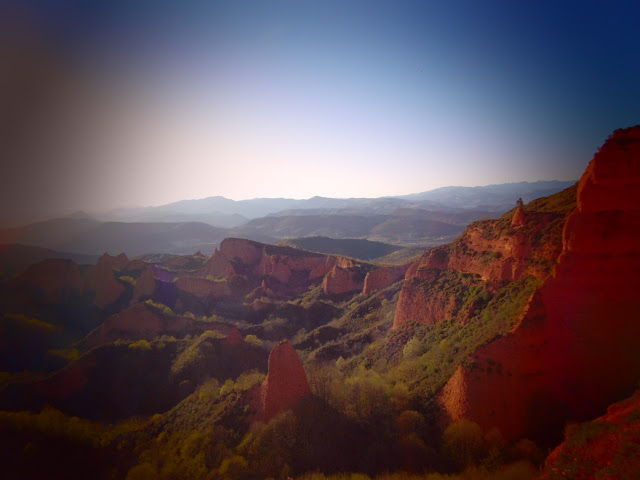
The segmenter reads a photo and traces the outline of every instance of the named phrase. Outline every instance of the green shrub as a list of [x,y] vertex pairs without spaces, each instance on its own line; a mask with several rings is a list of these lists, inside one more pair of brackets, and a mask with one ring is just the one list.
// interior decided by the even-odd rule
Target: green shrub
[[136,350],[141,350],[145,351],[147,350],[151,350],[151,343],[146,340],[142,339],[133,343],[129,344],[129,349]]
[[250,334],[245,337],[245,342],[258,347],[262,347],[263,346],[263,342],[256,335]]
[[133,286],[137,285],[136,284],[136,281],[133,277],[129,276],[120,276],[119,279]]
[[479,459],[483,446],[483,433],[481,428],[477,423],[467,420],[460,420],[449,425],[445,430],[442,438],[443,452],[455,463],[460,467],[467,467],[476,463]]

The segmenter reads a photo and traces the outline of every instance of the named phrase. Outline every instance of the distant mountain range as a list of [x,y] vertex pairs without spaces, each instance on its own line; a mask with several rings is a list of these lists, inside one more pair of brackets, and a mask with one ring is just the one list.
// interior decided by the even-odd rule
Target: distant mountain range
[[220,197],[181,201],[163,206],[118,210],[96,220],[79,211],[68,217],[48,220],[16,228],[0,230],[0,244],[21,244],[81,255],[99,255],[105,252],[115,255],[123,252],[130,256],[153,253],[191,254],[198,250],[209,255],[225,237],[237,237],[274,244],[283,239],[320,236],[338,239],[363,239],[401,246],[432,246],[453,240],[470,222],[484,218],[495,218],[514,206],[520,196],[525,202],[557,192],[571,186],[574,182],[547,181],[530,183],[526,182],[480,187],[448,187],[402,197],[360,198],[340,199],[316,197],[305,200],[281,199],[257,199],[236,201]]
[[521,197],[525,202],[555,193],[573,185],[576,181],[538,181],[471,187],[452,186],[404,196],[371,198],[329,198],[317,196],[302,200],[279,198],[260,198],[236,201],[219,196],[190,200],[184,200],[161,206],[119,209],[100,217],[101,220],[133,222],[186,222],[197,221],[224,228],[233,228],[242,224],[249,220],[270,215],[322,214],[367,215],[391,214],[399,208],[417,208],[432,211],[479,210],[502,213],[512,208],[516,200]]

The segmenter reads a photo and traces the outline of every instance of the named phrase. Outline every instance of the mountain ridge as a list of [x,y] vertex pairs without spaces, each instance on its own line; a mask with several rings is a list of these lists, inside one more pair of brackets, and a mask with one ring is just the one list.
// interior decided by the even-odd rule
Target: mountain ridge
[[[459,200],[449,201],[444,193],[456,192],[468,200],[474,198],[472,203],[477,206],[482,204],[491,205],[498,210],[512,204],[520,196],[526,201],[560,191],[576,182],[554,180],[553,181],[515,182],[471,187],[453,186],[443,187],[415,194],[366,198],[362,197],[338,198],[316,196],[306,199],[272,198],[261,197],[243,200],[233,200],[218,195],[196,199],[186,199],[158,206],[111,210],[100,217],[105,220],[117,220],[133,216],[141,220],[151,212],[168,212],[198,215],[212,211],[221,215],[240,215],[249,219],[258,218],[281,211],[297,209],[344,208],[364,207],[392,202],[396,208],[403,206],[411,208],[420,207],[434,210],[452,208],[462,208]],[[480,201],[482,193],[491,195],[491,201]]]

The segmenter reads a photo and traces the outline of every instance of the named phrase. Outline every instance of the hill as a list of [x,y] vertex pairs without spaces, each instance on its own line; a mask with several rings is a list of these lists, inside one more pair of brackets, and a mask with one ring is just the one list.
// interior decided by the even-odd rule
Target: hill
[[0,230],[0,243],[16,243],[84,255],[100,255],[106,252],[112,254],[125,253],[130,256],[151,253],[191,254],[199,250],[210,254],[224,237],[228,235],[228,231],[204,223],[192,222],[181,223],[159,222],[152,223],[134,222],[100,222],[92,219],[76,218],[60,218],[36,223],[15,229]]
[[[295,238],[317,236],[339,239],[362,239],[405,246],[414,245],[437,245],[452,239],[464,229],[466,219],[475,217],[467,213],[463,216],[453,216],[457,223],[449,223],[431,218],[433,213],[418,209],[400,209],[389,215],[303,215],[271,216],[253,220],[233,230],[234,235],[246,238],[255,238],[268,235],[274,238]],[[437,217],[453,218],[441,213]],[[484,212],[479,216],[487,216]]]
[[407,200],[436,202],[454,208],[476,208],[494,211],[499,211],[505,208],[510,208],[514,198],[522,198],[524,202],[529,202],[537,198],[551,195],[572,186],[576,181],[539,181],[535,182],[523,182],[471,187],[464,187],[456,186],[444,187],[425,192],[399,197]]
[[387,255],[402,249],[401,247],[396,246],[383,243],[360,239],[335,239],[317,236],[315,237],[308,237],[289,239],[278,242],[278,245],[284,245],[315,252],[332,254],[355,258],[363,260],[370,260]]
[[88,255],[72,253],[60,252],[44,248],[17,244],[0,244],[0,278],[6,278],[21,272],[31,265],[47,258],[54,258],[69,259],[79,264],[94,264],[98,261],[99,255]]

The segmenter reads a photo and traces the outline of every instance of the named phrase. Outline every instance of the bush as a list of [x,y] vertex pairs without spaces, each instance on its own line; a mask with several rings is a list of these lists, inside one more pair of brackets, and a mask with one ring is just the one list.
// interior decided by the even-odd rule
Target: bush
[[129,344],[129,349],[136,350],[141,350],[146,351],[151,350],[151,343],[148,341],[143,339],[136,342]]
[[483,432],[481,428],[477,423],[467,420],[460,420],[449,425],[445,430],[443,434],[443,452],[458,466],[464,468],[476,463],[480,456],[483,446]]
[[245,342],[258,347],[262,347],[263,346],[263,342],[256,335],[250,334],[245,337]]
[[129,276],[120,276],[119,279],[133,286],[137,285],[136,284],[136,280],[133,277]]
[[424,349],[422,341],[418,338],[414,336],[407,343],[403,349],[403,357],[409,359],[418,357],[424,353]]
[[148,463],[141,463],[131,468],[127,474],[126,480],[153,480],[158,478],[158,474],[154,467]]

